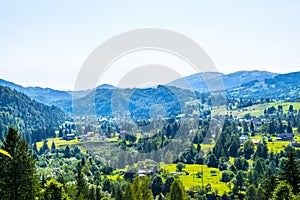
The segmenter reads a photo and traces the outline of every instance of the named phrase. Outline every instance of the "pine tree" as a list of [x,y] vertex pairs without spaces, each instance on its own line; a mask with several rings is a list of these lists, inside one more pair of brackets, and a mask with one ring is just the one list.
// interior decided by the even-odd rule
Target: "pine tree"
[[251,185],[247,188],[246,193],[245,199],[248,200],[258,200],[256,194],[256,189],[254,185]]
[[299,191],[300,175],[299,163],[297,162],[296,158],[296,154],[294,149],[291,149],[287,160],[286,161],[284,165],[283,170],[281,174],[282,179],[286,180],[292,187],[295,194]]
[[124,199],[136,200],[136,197],[135,199],[133,188],[131,184],[129,182],[126,186],[123,197],[124,197]]
[[70,158],[70,150],[69,145],[67,145],[64,152],[64,158]]
[[59,183],[54,179],[52,179],[48,181],[46,185],[44,195],[43,195],[45,200],[47,199],[48,200],[61,200],[63,195],[62,186],[63,185]]
[[77,195],[75,196],[79,197],[81,194],[83,197],[87,197],[88,193],[88,186],[86,180],[84,179],[84,175],[82,173],[81,169],[78,169],[77,172]]
[[21,200],[34,199],[37,193],[37,178],[35,174],[35,162],[33,158],[31,153],[28,148],[28,145],[24,139],[21,139],[21,137],[17,130],[13,128],[9,128],[6,138],[3,144],[2,148],[8,152],[9,152],[13,159],[5,156],[0,155],[0,195],[1,199],[13,200],[17,199]]
[[142,199],[145,200],[153,200],[153,197],[152,192],[150,188],[150,181],[148,177],[146,176],[144,177],[143,177],[140,184],[140,188],[142,196]]
[[183,185],[182,184],[179,179],[175,179],[175,180],[172,184],[170,190],[170,192],[167,199],[174,200],[182,200],[187,199],[184,189]]
[[291,127],[291,123],[292,122],[288,121],[287,132],[289,133],[293,133],[292,126]]
[[56,147],[54,142],[53,140],[51,147],[51,152],[54,153],[56,149]]
[[162,177],[158,175],[153,178],[151,186],[153,195],[155,197],[161,193],[163,189],[163,184]]
[[251,156],[254,152],[254,145],[252,141],[251,140],[247,140],[244,144],[244,154],[246,159],[250,159]]
[[274,191],[272,196],[272,200],[289,200],[293,199],[292,187],[287,183],[285,181],[281,181],[283,182],[280,182],[280,184],[278,184]]

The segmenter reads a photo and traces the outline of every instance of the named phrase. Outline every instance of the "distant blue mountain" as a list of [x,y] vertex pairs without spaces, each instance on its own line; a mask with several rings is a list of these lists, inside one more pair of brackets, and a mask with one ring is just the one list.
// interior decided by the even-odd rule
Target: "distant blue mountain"
[[245,83],[256,80],[261,81],[268,78],[272,78],[279,74],[270,72],[254,70],[255,71],[240,71],[233,73],[228,74],[224,74],[217,72],[207,72],[196,74],[183,78],[178,79],[166,84],[184,89],[192,89],[196,91],[204,92],[208,91],[207,83],[208,84],[220,83],[224,85],[224,89],[228,89],[232,88],[237,87]]
[[19,92],[23,93],[33,99],[44,104],[48,105],[52,105],[54,101],[63,100],[71,99],[72,96],[71,96],[70,92],[55,90],[50,88],[32,87],[24,87],[14,83],[0,79],[0,85],[8,87]]

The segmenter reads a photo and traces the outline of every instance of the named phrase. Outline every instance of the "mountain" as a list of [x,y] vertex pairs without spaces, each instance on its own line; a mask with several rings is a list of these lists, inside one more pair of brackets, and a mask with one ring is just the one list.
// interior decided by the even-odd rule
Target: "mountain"
[[[179,114],[181,107],[184,103],[195,99],[198,94],[196,94],[191,91],[173,87],[160,85],[154,88],[141,88],[125,89],[117,88],[113,89],[99,88],[86,96],[81,98],[75,99],[73,103],[73,114],[77,115],[88,114],[95,114],[99,116],[125,116],[129,117],[133,120],[144,119],[149,119],[151,114],[151,113],[164,111],[166,116],[175,116]],[[72,106],[72,104],[65,102],[64,106]],[[70,110],[70,107],[65,107],[64,110]]]
[[32,87],[24,87],[11,82],[0,79],[0,85],[8,87],[17,91],[23,93],[33,99],[47,105],[52,105],[55,101],[71,99],[72,97],[71,92],[62,91],[56,90],[50,88]]
[[6,133],[8,127],[11,126],[17,127],[24,137],[28,142],[32,142],[40,140],[55,135],[54,129],[58,128],[65,120],[65,113],[60,109],[54,106],[48,106],[31,99],[24,94],[3,86],[0,86],[0,137],[3,137],[3,133]]
[[234,88],[227,90],[227,97],[232,98],[236,98],[243,97],[255,99],[266,98],[266,97],[279,100],[283,100],[300,101],[300,72],[291,72],[293,73],[281,74],[276,76],[272,78],[268,78],[262,81],[251,81],[243,84],[239,87]]
[[276,76],[277,74],[271,72],[261,71],[256,70],[254,71],[240,71],[233,73],[228,74],[224,74],[217,72],[207,72],[195,74],[187,77],[178,79],[171,82],[166,85],[168,85],[177,87],[185,89],[192,89],[196,91],[207,92],[208,90],[207,84],[212,86],[211,88],[217,87],[216,85],[214,86],[213,84],[219,83],[224,85],[224,89],[228,89],[232,88],[237,87],[247,82],[256,80],[261,81],[267,78],[272,78]]

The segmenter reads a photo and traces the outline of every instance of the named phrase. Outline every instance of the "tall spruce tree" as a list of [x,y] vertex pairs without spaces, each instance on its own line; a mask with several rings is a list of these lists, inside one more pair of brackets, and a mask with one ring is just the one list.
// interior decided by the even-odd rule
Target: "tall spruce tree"
[[175,179],[175,180],[172,184],[170,190],[170,192],[167,198],[169,200],[182,200],[187,199],[187,195],[185,193],[184,188],[182,184],[179,179]]
[[299,190],[300,177],[300,173],[299,164],[296,159],[296,154],[294,149],[291,149],[289,153],[288,159],[286,161],[284,165],[283,170],[281,174],[281,178],[287,181],[293,188],[293,192],[296,194]]
[[7,135],[2,147],[5,150],[14,158],[12,159],[4,155],[0,155],[0,195],[1,199],[14,200],[20,200],[35,199],[37,192],[38,186],[37,188],[38,181],[35,172],[35,162],[33,158],[31,153],[28,148],[28,145],[25,140],[21,138],[21,136],[15,128],[9,128]]

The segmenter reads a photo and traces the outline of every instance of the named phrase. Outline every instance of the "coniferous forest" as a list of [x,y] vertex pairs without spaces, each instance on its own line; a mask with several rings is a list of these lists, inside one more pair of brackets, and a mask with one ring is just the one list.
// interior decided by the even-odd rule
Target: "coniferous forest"
[[[134,112],[129,115],[108,116],[83,114],[75,115],[54,106],[45,105],[7,87],[1,87],[1,123],[0,192],[1,199],[125,199],[259,199],[300,199],[300,183],[300,145],[298,141],[300,130],[300,108],[299,97],[283,101],[281,97],[264,97],[263,92],[258,92],[264,88],[256,88],[255,97],[235,97],[229,89],[225,106],[213,106],[211,93],[197,93],[197,101],[189,101],[187,94],[184,99],[185,117],[181,117],[177,104],[167,91],[167,86],[160,91],[150,89],[138,91],[132,104]],[[147,97],[153,93],[155,97],[161,99],[160,105],[168,104],[166,117],[160,117],[159,109],[155,110],[158,116],[150,118],[147,114],[147,104],[154,101],[153,97]],[[288,93],[294,94],[295,87],[283,87]],[[190,94],[184,89],[178,89],[180,93]],[[189,143],[181,138],[192,138]],[[255,89],[249,84],[241,86]],[[164,101],[164,95],[170,95]],[[161,151],[158,150],[172,146]]]

